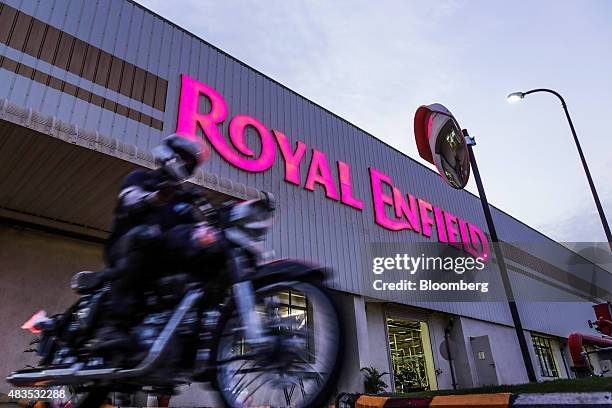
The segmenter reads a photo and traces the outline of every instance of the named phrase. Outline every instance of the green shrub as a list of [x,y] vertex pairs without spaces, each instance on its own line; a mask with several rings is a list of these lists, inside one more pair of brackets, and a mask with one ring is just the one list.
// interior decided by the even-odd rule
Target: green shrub
[[369,367],[365,367],[360,370],[364,376],[364,386],[366,394],[378,394],[383,392],[387,389],[387,385],[382,379],[382,377],[389,374],[386,372],[380,373],[375,367],[371,366]]

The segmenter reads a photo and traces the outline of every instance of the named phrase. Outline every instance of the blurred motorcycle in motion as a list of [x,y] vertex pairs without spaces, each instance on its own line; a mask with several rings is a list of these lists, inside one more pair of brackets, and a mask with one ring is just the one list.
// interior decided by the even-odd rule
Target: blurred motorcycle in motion
[[12,372],[6,380],[16,387],[45,387],[71,390],[50,402],[54,407],[100,407],[111,392],[132,393],[143,391],[153,395],[173,395],[179,386],[192,383],[211,383],[227,407],[302,407],[317,408],[325,406],[334,391],[340,373],[343,335],[337,307],[324,284],[326,270],[293,260],[264,261],[264,239],[275,210],[272,197],[213,207],[196,194],[185,194],[182,200],[188,211],[195,212],[218,232],[221,250],[185,271],[179,266],[141,283],[142,305],[131,319],[130,338],[136,340],[133,350],[111,353],[92,347],[92,340],[103,325],[113,283],[101,271],[76,274],[72,288],[81,296],[66,312],[50,317],[41,311],[24,324],[24,328],[40,335],[37,351],[41,358],[40,366]]

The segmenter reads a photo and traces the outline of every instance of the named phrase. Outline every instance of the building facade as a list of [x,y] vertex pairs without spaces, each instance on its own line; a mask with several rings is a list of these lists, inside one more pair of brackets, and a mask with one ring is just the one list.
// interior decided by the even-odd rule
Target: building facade
[[[34,361],[20,353],[30,339],[18,327],[33,311],[43,308],[54,314],[62,310],[75,298],[68,288],[71,275],[78,270],[100,268],[102,242],[109,232],[112,209],[121,178],[138,166],[153,167],[150,150],[166,136],[177,131],[203,138],[212,146],[212,158],[192,181],[208,189],[214,200],[257,198],[263,191],[272,192],[278,201],[275,222],[265,245],[277,256],[302,259],[329,267],[333,272],[329,284],[335,291],[348,330],[347,365],[340,389],[362,391],[361,367],[373,366],[391,375],[385,378],[390,390],[405,391],[527,382],[527,378],[507,302],[415,301],[408,292],[373,292],[361,256],[371,243],[416,243],[444,241],[444,223],[460,223],[486,242],[487,230],[479,199],[468,192],[448,188],[436,173],[316,104],[130,0],[0,0],[0,266],[3,273],[0,347],[7,352],[0,365],[4,373]],[[558,291],[563,301],[519,301],[519,311],[539,380],[572,377],[566,339],[570,332],[585,330],[594,303],[610,299],[611,282],[608,272],[596,269],[596,292],[578,268],[567,271],[567,249],[494,207],[492,211],[501,240],[513,245],[507,259],[514,290]],[[443,222],[432,222],[429,234],[422,228],[391,229],[385,220],[400,220],[392,187],[419,205],[441,214]],[[191,388],[176,399],[177,404],[194,403],[202,397]]]

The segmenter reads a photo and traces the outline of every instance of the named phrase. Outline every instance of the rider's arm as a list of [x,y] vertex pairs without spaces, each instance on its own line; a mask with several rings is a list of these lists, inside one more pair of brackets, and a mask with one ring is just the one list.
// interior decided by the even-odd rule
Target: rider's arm
[[148,187],[150,176],[146,171],[138,170],[129,174],[124,182],[118,197],[119,206],[123,213],[129,215],[141,212],[153,205],[157,204],[161,201],[159,196],[159,192]]
[[148,191],[139,186],[128,186],[119,193],[119,200],[122,209],[129,214],[139,212],[158,202],[157,191]]

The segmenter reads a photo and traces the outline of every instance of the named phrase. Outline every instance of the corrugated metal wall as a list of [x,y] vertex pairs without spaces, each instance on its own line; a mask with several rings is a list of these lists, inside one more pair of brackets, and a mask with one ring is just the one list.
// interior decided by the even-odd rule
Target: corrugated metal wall
[[[344,291],[362,293],[360,253],[369,242],[417,242],[422,237],[410,231],[394,232],[385,230],[374,223],[368,170],[371,166],[391,176],[394,184],[406,192],[422,198],[486,230],[480,202],[471,194],[447,188],[436,174],[361,130],[130,1],[118,0],[28,0],[6,0],[0,18],[0,53],[2,60],[0,74],[0,97],[92,130],[96,130],[148,150],[175,129],[181,73],[185,73],[219,91],[228,103],[229,114],[221,133],[227,134],[229,119],[237,114],[250,114],[267,126],[284,132],[293,144],[299,137],[309,148],[301,169],[302,183],[306,179],[311,147],[326,152],[331,168],[338,159],[351,165],[354,196],[364,201],[365,209],[359,211],[326,198],[321,188],[311,192],[283,181],[284,171],[281,154],[277,152],[275,165],[268,171],[255,175],[236,169],[214,153],[205,171],[274,193],[278,200],[278,216],[268,243],[277,255],[300,258],[334,268],[333,286]],[[502,323],[512,322],[504,303],[421,303],[422,306]],[[501,238],[510,241],[542,241],[546,238],[496,209],[494,213]],[[526,328],[544,328],[541,310],[523,307]],[[564,318],[575,326],[584,324],[583,316],[592,314],[587,304],[567,312]],[[387,298],[400,303],[411,303],[409,295],[403,294]],[[56,45],[54,53],[46,43]],[[5,22],[16,20],[12,26]]]

